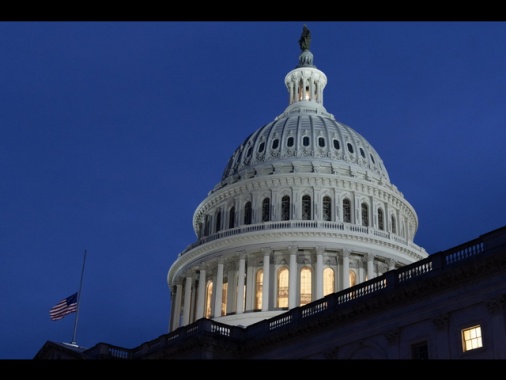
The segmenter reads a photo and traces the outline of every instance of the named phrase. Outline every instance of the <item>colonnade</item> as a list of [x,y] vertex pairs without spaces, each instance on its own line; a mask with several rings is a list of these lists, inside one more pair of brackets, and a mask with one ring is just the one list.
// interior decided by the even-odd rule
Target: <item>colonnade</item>
[[[288,309],[300,306],[301,272],[303,268],[309,269],[311,274],[311,302],[325,296],[324,281],[324,268],[331,268],[333,286],[327,293],[336,292],[380,275],[389,270],[395,269],[396,261],[392,259],[387,260],[369,253],[361,253],[344,250],[330,251],[323,247],[300,249],[296,246],[289,246],[282,250],[265,247],[252,253],[242,251],[213,259],[187,268],[176,283],[172,290],[171,331],[205,317],[210,318],[233,314],[240,314],[250,312],[284,310],[278,306],[279,271],[284,268],[288,269]],[[260,283],[257,275],[262,270],[262,279]]]

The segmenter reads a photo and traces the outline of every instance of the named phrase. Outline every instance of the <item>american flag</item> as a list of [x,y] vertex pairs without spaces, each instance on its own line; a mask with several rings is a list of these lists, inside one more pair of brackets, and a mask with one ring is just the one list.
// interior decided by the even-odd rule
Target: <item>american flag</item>
[[55,321],[61,319],[65,316],[69,314],[77,311],[77,297],[78,293],[77,292],[72,295],[62,300],[50,309],[50,318]]

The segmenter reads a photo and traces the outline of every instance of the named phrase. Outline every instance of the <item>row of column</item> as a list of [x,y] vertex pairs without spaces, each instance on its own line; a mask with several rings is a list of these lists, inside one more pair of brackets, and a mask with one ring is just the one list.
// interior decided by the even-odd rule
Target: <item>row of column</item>
[[[193,304],[191,296],[196,296],[197,300],[194,320],[205,317],[206,285],[207,273],[205,268],[201,268],[190,270],[184,281],[184,285],[177,284],[171,310],[171,322],[170,331],[189,324]],[[236,307],[235,314],[241,314],[246,311],[244,305],[245,288],[253,294],[256,290],[255,275],[251,272],[252,280],[249,284],[250,289],[245,285],[246,271],[246,257],[240,257],[238,261],[238,271]],[[297,257],[298,247],[291,245],[288,249],[290,255],[289,260],[289,283],[288,306],[289,310],[297,306],[297,286],[298,270]],[[270,284],[270,271],[271,267],[270,260],[273,250],[269,248],[263,248],[263,274],[262,297],[262,311],[270,311],[270,297],[273,293]],[[213,283],[212,297],[214,302],[213,316],[221,316],[222,295],[224,274],[224,262],[218,261]],[[325,247],[316,247],[316,263],[315,300],[323,297],[323,276]],[[342,289],[347,289],[350,285],[349,275],[350,271],[350,251],[345,250],[341,253],[342,261],[341,271],[342,285]],[[367,280],[375,278],[374,267],[374,254],[367,254]],[[197,294],[194,294],[194,285],[193,274],[198,270],[199,272]],[[395,260],[389,260],[389,270],[394,269]],[[181,301],[184,296],[184,302]]]

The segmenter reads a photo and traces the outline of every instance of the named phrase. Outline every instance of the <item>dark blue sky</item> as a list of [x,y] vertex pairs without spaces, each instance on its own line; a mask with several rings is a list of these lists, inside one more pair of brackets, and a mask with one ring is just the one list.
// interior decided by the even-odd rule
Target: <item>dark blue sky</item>
[[180,251],[196,240],[192,227],[193,211],[220,179],[230,155],[247,136],[282,113],[289,103],[283,77],[298,64],[300,34],[304,23],[311,29],[314,64],[328,76],[323,105],[335,118],[363,135],[381,156],[392,181],[416,209],[420,225],[414,241],[431,253],[456,246],[506,224],[506,146],[506,22],[299,22],[0,22],[0,213],[0,289],[2,306],[0,316],[0,359],[32,359],[46,341],[69,342],[73,336],[75,312],[58,321],[49,320],[50,307],[78,290],[85,249],[87,254],[76,339],[81,346],[90,347],[101,341],[131,349],[168,332],[171,299],[165,276]]

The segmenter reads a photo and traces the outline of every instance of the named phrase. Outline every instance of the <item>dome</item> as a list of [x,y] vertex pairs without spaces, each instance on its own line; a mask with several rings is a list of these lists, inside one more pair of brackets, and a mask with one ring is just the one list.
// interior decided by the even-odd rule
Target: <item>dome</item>
[[399,190],[391,183],[381,157],[362,135],[350,127],[337,121],[323,106],[324,90],[327,83],[327,76],[313,64],[309,31],[305,26],[299,44],[301,49],[298,65],[285,76],[285,83],[289,96],[288,106],[279,116],[250,134],[232,154],[219,181],[194,211],[193,226],[197,239],[182,251],[169,270],[167,280],[172,293],[171,330],[203,318],[210,318],[224,323],[246,326],[323,297],[427,257],[427,252],[413,242],[418,226],[418,218],[414,209]]

